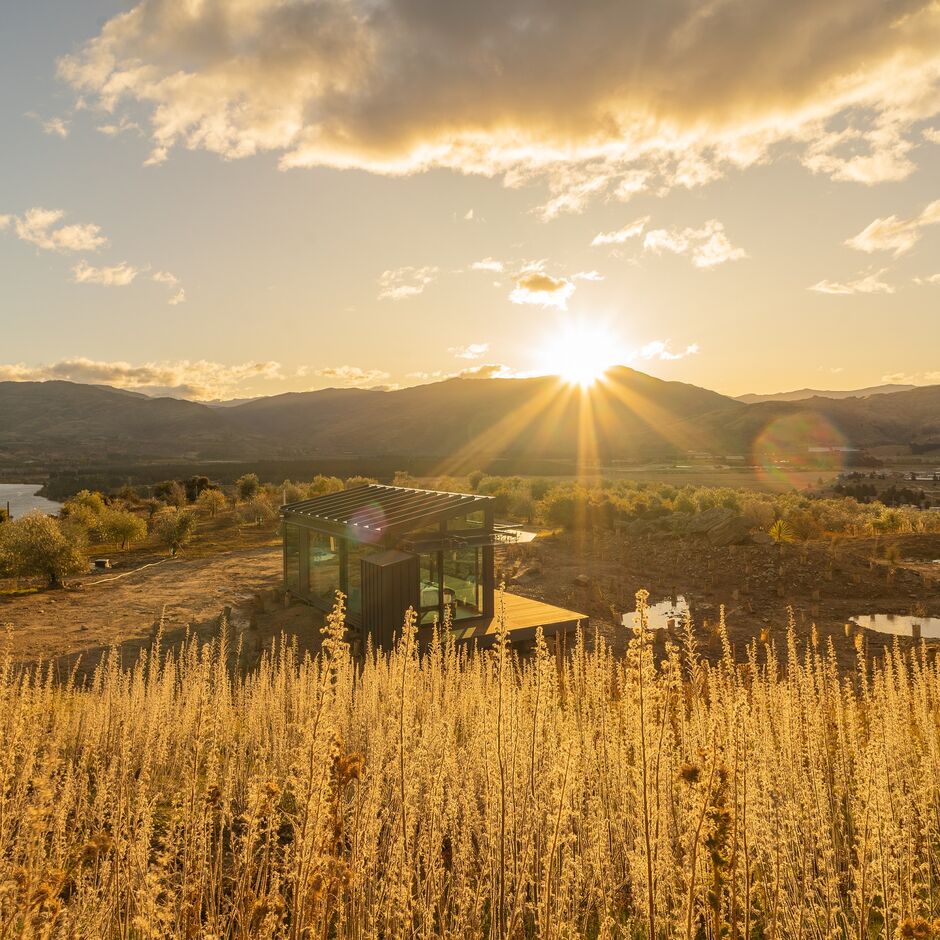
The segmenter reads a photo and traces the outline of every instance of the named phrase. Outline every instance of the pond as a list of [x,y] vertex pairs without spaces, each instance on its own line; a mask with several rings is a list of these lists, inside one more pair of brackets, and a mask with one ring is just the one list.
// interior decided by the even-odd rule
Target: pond
[[[653,630],[664,629],[670,627],[677,629],[682,627],[683,619],[689,614],[689,605],[684,595],[678,595],[674,598],[667,598],[655,604],[650,604],[647,609],[648,629]],[[635,611],[623,615],[622,620],[623,626],[632,629],[634,625]]]
[[0,507],[6,509],[8,503],[12,517],[16,518],[34,509],[38,509],[49,514],[57,514],[60,508],[60,504],[41,496],[36,495],[41,488],[41,484],[29,483],[0,483]]
[[923,617],[910,615],[892,614],[869,614],[850,617],[851,621],[862,627],[882,633],[901,636],[914,636],[914,625],[920,625],[920,636],[924,638],[940,638],[940,617]]

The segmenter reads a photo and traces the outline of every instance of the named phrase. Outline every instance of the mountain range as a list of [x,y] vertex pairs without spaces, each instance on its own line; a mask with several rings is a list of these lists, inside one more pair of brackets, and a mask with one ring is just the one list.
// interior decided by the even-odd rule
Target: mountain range
[[781,392],[766,394],[758,394],[750,393],[736,397],[736,400],[749,404],[771,401],[800,401],[815,397],[835,399],[856,398],[865,398],[874,395],[889,394],[904,391],[909,391],[917,387],[913,385],[897,384],[884,384],[853,390],[823,390],[806,388],[787,392]]
[[799,400],[741,401],[693,385],[664,381],[625,367],[610,369],[603,381],[584,394],[552,377],[513,379],[455,379],[391,391],[332,388],[260,398],[224,407],[170,398],[152,398],[112,388],[63,382],[0,382],[0,462],[55,465],[126,460],[237,460],[396,455],[446,457],[465,464],[487,456],[573,457],[580,453],[606,458],[643,458],[701,451],[718,455],[747,454],[759,439],[778,452],[805,453],[808,447],[846,447],[864,449],[885,445],[911,446],[920,451],[940,450],[940,385],[836,398],[819,395]]

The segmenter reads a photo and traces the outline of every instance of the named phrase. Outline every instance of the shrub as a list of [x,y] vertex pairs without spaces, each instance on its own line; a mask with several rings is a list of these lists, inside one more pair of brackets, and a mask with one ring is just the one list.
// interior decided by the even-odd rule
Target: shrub
[[318,474],[313,479],[307,488],[307,493],[308,497],[312,497],[323,494],[338,492],[344,489],[343,481],[339,477]]
[[82,572],[87,568],[88,563],[82,551],[85,545],[84,533],[79,526],[54,519],[37,509],[3,525],[0,529],[0,566],[6,573],[15,577],[44,577],[50,586],[60,584],[65,576]]
[[346,478],[344,485],[346,489],[351,489],[355,487],[372,484],[379,482],[375,479],[370,477],[359,475]]
[[475,470],[468,474],[467,478],[469,487],[475,493],[485,475],[483,471]]
[[155,484],[152,488],[152,496],[171,506],[183,506],[187,503],[187,499],[185,487],[178,481],[174,480],[169,480]]
[[195,512],[168,507],[157,513],[153,521],[153,532],[162,544],[167,547],[171,555],[175,555],[192,537],[196,531],[197,523]]

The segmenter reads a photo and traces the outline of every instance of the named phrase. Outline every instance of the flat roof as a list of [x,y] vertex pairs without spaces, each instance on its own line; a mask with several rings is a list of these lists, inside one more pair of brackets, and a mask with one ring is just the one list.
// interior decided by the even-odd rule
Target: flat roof
[[282,517],[307,525],[312,528],[357,537],[364,541],[375,541],[381,537],[409,532],[463,513],[480,510],[492,503],[494,498],[474,494],[454,493],[375,484],[367,484],[349,489],[285,505],[281,509]]

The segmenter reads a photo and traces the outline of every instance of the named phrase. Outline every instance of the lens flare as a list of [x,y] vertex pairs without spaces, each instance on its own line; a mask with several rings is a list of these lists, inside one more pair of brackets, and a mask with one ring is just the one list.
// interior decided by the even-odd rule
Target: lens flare
[[782,416],[772,420],[755,439],[752,454],[754,463],[767,485],[777,489],[803,488],[815,482],[811,472],[829,472],[841,470],[851,450],[844,435],[826,417],[807,411]]

